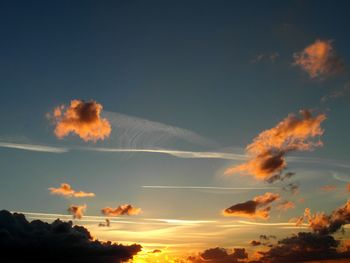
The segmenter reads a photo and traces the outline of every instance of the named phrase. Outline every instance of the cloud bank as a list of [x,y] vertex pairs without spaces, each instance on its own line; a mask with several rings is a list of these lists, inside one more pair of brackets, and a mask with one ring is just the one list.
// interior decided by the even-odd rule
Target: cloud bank
[[64,222],[58,219],[50,224],[39,220],[28,222],[23,214],[11,213],[3,209],[0,213],[0,237],[1,259],[11,259],[11,262],[57,262],[83,262],[118,263],[125,262],[132,259],[134,255],[141,251],[141,246],[137,244],[126,246],[109,242],[104,243],[94,239],[86,228],[79,226],[73,226],[72,221]]

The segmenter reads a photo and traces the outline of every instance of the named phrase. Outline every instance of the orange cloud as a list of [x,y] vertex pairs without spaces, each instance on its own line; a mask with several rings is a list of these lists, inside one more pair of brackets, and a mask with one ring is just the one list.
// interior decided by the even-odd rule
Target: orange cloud
[[102,214],[106,215],[107,216],[111,216],[130,215],[137,215],[141,213],[142,212],[140,208],[136,208],[129,204],[123,204],[125,205],[121,205],[116,208],[112,208],[108,207],[104,208],[101,210]]
[[95,195],[95,194],[91,192],[77,191],[73,190],[71,186],[70,185],[66,183],[62,183],[59,188],[52,188],[54,187],[49,188],[51,194],[55,195],[59,195],[67,197],[75,197],[79,198],[84,197],[94,197]]
[[350,223],[350,198],[343,206],[335,210],[329,215],[322,213],[311,214],[310,208],[306,208],[304,214],[298,221],[299,226],[305,218],[308,223],[310,228],[314,231],[321,234],[331,234],[337,231],[344,225]]
[[108,120],[100,116],[103,108],[102,105],[94,101],[86,102],[82,100],[72,100],[69,106],[62,105],[55,108],[51,117],[55,120],[56,126],[54,132],[57,137],[61,139],[66,136],[70,133],[76,133],[79,137],[85,141],[92,141],[103,140],[109,136],[111,132],[111,126]]
[[279,196],[281,195],[268,192],[261,196],[257,196],[252,200],[234,205],[224,210],[223,213],[226,216],[244,217],[253,218],[259,218],[266,219],[269,217],[269,213],[272,207],[268,205],[281,197]]
[[277,209],[286,211],[286,210],[295,208],[295,204],[291,201],[288,201],[286,200],[282,202],[277,206]]
[[346,187],[349,192],[350,192],[350,183],[348,183]]
[[321,189],[323,191],[329,192],[332,191],[336,190],[336,186],[332,185],[324,185],[326,186],[322,186]]
[[67,210],[71,215],[72,213],[73,219],[81,219],[83,216],[87,207],[85,204],[80,206],[78,205],[71,205]]
[[309,74],[310,78],[315,78],[323,76],[328,76],[342,71],[344,67],[343,63],[340,58],[336,55],[332,46],[332,41],[328,40],[316,40],[315,42],[308,46],[301,52],[294,53],[294,65],[298,65],[305,71]]
[[250,159],[247,162],[240,165],[229,168],[225,171],[226,175],[238,174],[248,175],[252,175],[259,180],[267,180],[273,176],[282,172],[287,166],[285,155],[292,151],[306,151],[322,145],[321,140],[311,140],[322,135],[324,131],[319,125],[327,118],[323,113],[313,117],[309,110],[302,110],[299,117],[293,114],[291,114],[277,125],[277,126],[261,133],[255,138],[251,144],[246,147],[246,151],[250,155]]

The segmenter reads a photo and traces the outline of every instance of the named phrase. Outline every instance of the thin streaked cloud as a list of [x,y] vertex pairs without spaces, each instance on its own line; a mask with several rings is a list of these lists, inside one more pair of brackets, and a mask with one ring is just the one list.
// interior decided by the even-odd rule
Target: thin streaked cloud
[[146,186],[141,186],[141,188],[150,189],[200,189],[219,190],[261,190],[280,189],[277,187],[225,187],[205,186],[181,186],[157,185],[144,185]]
[[17,149],[21,150],[34,151],[39,152],[58,153],[64,153],[69,151],[69,149],[62,147],[56,147],[44,145],[36,144],[26,144],[20,143],[4,142],[0,142],[0,147],[7,148]]

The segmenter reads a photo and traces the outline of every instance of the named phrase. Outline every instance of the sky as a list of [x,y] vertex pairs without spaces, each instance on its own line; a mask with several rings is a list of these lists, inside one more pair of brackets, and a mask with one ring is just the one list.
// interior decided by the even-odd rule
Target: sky
[[[227,249],[244,248],[254,260],[262,256],[256,251],[268,251],[268,246],[253,246],[249,243],[266,234],[274,236],[260,242],[273,242],[302,232],[323,233],[314,221],[318,212],[329,215],[324,224],[331,227],[338,210],[346,204],[350,193],[346,185],[350,182],[350,125],[348,118],[350,111],[350,49],[348,1],[58,1],[15,1],[0,2],[0,183],[0,209],[24,213],[28,220],[39,219],[49,223],[59,218],[87,228],[94,238],[126,244],[139,243],[144,249],[135,256],[134,262],[224,262],[206,257],[203,251],[218,247]],[[326,230],[340,240],[348,240],[349,234]],[[341,224],[346,230],[350,216]],[[304,215],[304,223],[296,223]],[[237,262],[249,262],[244,257]],[[310,208],[312,216],[304,211]]]

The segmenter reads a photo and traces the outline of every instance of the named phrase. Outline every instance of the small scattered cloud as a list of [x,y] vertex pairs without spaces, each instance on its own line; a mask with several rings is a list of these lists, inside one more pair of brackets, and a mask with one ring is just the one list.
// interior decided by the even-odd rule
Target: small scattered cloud
[[295,208],[295,203],[291,201],[286,200],[282,201],[282,202],[278,204],[276,208],[279,210],[283,210],[284,211]]
[[224,210],[223,213],[226,216],[244,217],[253,218],[257,218],[268,219],[271,208],[270,204],[276,200],[280,199],[280,195],[279,194],[271,193],[268,192],[263,195],[259,196],[257,196],[252,200],[234,205]]
[[56,136],[60,139],[72,133],[77,135],[85,141],[91,141],[95,142],[98,140],[103,140],[106,138],[108,138],[111,132],[111,126],[108,120],[100,116],[103,108],[102,105],[94,101],[90,101],[86,102],[82,100],[72,100],[69,106],[62,105],[55,108],[52,114],[48,114],[48,117],[54,121],[56,126],[54,132]]
[[101,227],[110,227],[110,220],[109,219],[105,219],[105,223],[99,223],[98,226]]
[[130,215],[137,215],[141,213],[143,211],[139,208],[137,208],[129,204],[123,204],[125,205],[121,205],[116,208],[114,208],[106,207],[101,210],[102,214],[106,215],[107,216],[111,216]]
[[326,192],[330,192],[336,190],[337,187],[334,185],[325,185],[321,187],[321,190]]
[[11,259],[10,262],[90,262],[109,263],[113,262],[118,263],[125,262],[133,259],[136,254],[141,251],[141,245],[135,244],[127,246],[110,242],[102,242],[94,239],[86,228],[76,225],[74,227],[72,221],[64,222],[58,219],[50,223],[39,220],[28,222],[23,214],[11,213],[3,209],[0,213],[0,238],[1,256],[2,260]]
[[309,110],[302,110],[299,117],[293,114],[291,114],[277,125],[277,126],[261,133],[254,139],[252,143],[245,148],[250,158],[247,162],[233,167],[228,168],[225,172],[226,175],[239,174],[248,175],[252,175],[259,180],[271,181],[271,178],[279,174],[287,167],[286,154],[296,151],[309,151],[315,148],[323,145],[321,140],[319,138],[324,132],[320,125],[326,118],[325,114],[319,114],[313,117]]
[[149,253],[155,254],[163,252],[159,249],[156,249],[150,252]]
[[252,246],[258,246],[262,245],[262,242],[261,241],[253,240],[252,240],[248,243]]
[[343,71],[344,69],[344,65],[342,60],[336,53],[332,45],[334,41],[328,40],[318,40],[306,47],[303,51],[294,53],[294,65],[298,66],[306,72],[308,73],[309,77],[314,79],[319,78],[327,77]]
[[87,206],[85,204],[83,205],[71,205],[67,210],[73,217],[73,219],[81,219],[83,216],[86,210]]
[[350,93],[350,83],[346,83],[343,88],[339,90],[335,90],[330,92],[330,93],[326,95],[321,98],[321,102],[326,102],[331,100],[335,100],[349,95]]
[[77,191],[73,189],[72,188],[69,184],[65,183],[63,183],[59,186],[61,187],[55,188],[53,187],[49,188],[51,194],[56,195],[60,195],[66,197],[74,197],[78,198],[89,197],[94,197],[95,195],[95,194],[91,192]]
[[251,61],[251,63],[256,64],[262,62],[267,62],[274,63],[279,57],[280,56],[278,52],[273,52],[269,53],[261,53],[256,55]]
[[265,181],[268,183],[273,183],[277,181],[283,181],[287,179],[289,179],[295,175],[296,174],[292,172],[288,172],[282,175],[281,173],[274,175],[270,177]]
[[294,195],[298,194],[299,193],[299,189],[300,187],[298,183],[289,183],[281,188],[283,189],[282,190],[289,192]]

